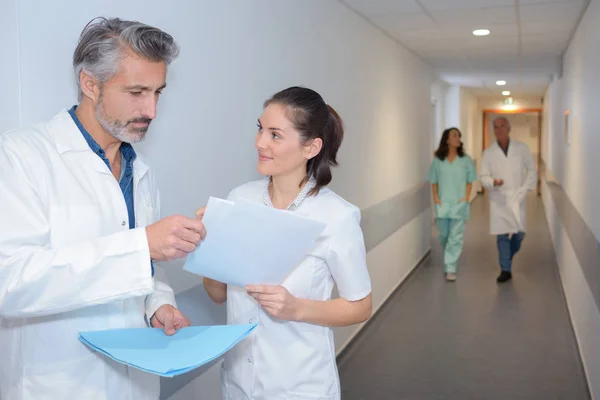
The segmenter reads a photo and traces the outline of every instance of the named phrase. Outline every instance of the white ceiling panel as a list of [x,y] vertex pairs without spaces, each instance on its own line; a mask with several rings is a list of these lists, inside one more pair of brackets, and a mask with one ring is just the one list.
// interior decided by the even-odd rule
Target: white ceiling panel
[[483,28],[486,25],[512,23],[516,23],[516,15],[514,7],[504,7],[500,8],[493,8],[475,9],[440,11],[432,11],[431,14],[435,21],[441,26],[449,27],[468,24],[470,26],[476,25]]
[[529,55],[544,55],[553,56],[557,57],[561,55],[565,47],[563,43],[547,43],[545,44],[523,45],[522,48],[522,54]]
[[365,16],[370,17],[393,14],[414,14],[423,13],[423,9],[419,6],[415,0],[346,0],[345,2],[350,6]]
[[573,3],[562,3],[535,4],[533,5],[524,5],[520,6],[520,20],[524,23],[534,21],[563,21],[576,22],[581,13],[581,7],[575,7]]
[[516,50],[518,49],[519,37],[518,35],[514,35],[510,36],[507,36],[500,37],[493,37],[479,38],[471,36],[462,41],[462,47],[467,48],[483,48],[506,47],[511,47]]
[[[559,70],[559,61],[582,14],[590,0],[340,0],[370,20],[406,47],[412,50],[432,65],[445,81],[474,88],[474,93],[497,96],[501,90],[506,89],[514,93],[543,95],[551,76]],[[471,34],[474,29],[490,29],[491,35],[477,38]],[[495,81],[503,78],[509,83],[504,87],[496,87]]]
[[545,45],[539,46],[541,45],[534,45],[530,46],[523,46],[523,54],[533,57],[537,58],[544,57],[559,57],[562,53],[562,46]]
[[434,23],[426,14],[414,14],[412,15],[392,15],[373,17],[372,21],[385,30],[392,34],[407,30],[423,29],[436,28]]
[[566,3],[577,6],[582,6],[585,4],[587,4],[586,0],[519,0],[520,5],[540,4],[545,5],[552,3]]
[[543,34],[551,32],[560,32],[564,35],[570,35],[576,25],[576,21],[564,20],[543,20],[545,21],[523,22],[521,24],[521,34]]
[[555,33],[551,34],[532,34],[522,35],[521,39],[521,43],[525,46],[534,45],[548,45],[557,44],[562,45],[563,49],[566,47],[569,37],[565,35],[562,35]]
[[431,11],[473,9],[483,8],[502,7],[510,7],[514,6],[515,2],[514,0],[419,0],[421,4]]
[[433,63],[439,68],[443,69],[464,71],[469,68],[466,60],[462,59],[437,57],[431,57],[430,60]]

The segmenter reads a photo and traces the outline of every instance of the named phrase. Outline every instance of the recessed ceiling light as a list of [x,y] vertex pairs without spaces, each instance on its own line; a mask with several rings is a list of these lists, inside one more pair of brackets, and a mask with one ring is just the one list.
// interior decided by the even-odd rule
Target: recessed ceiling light
[[504,91],[503,90],[502,95],[507,96],[511,94],[511,92],[509,91]]
[[496,84],[499,86],[501,86],[506,85],[506,81],[500,80],[495,82],[497,83]]
[[485,36],[490,34],[490,30],[486,29],[478,29],[473,31],[473,35],[478,36]]

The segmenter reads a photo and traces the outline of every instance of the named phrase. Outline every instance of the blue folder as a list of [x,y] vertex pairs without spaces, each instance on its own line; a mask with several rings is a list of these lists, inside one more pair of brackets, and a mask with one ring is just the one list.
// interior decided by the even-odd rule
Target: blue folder
[[257,324],[246,324],[244,325],[195,326],[180,329],[172,336],[167,336],[163,329],[155,328],[123,329],[81,332],[79,338],[86,345],[120,363],[154,374],[166,377],[172,377],[188,372],[205,364],[221,356],[245,338],[256,328]]

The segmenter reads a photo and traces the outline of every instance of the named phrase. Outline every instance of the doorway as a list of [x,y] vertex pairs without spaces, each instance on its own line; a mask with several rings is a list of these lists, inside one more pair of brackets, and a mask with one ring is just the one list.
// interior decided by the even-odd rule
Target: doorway
[[541,156],[542,115],[543,109],[534,108],[530,109],[523,109],[511,110],[497,109],[483,110],[483,151],[495,141],[493,130],[493,120],[497,117],[502,116],[507,118],[511,126],[511,130],[510,137],[523,142],[528,145],[536,163],[537,171],[537,194],[541,196],[541,181],[540,174],[542,161]]

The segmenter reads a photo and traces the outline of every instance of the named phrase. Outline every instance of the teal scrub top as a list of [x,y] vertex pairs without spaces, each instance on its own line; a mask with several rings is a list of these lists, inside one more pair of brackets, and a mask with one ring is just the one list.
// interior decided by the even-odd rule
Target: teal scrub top
[[466,196],[466,190],[467,184],[475,181],[477,177],[473,160],[467,154],[462,157],[457,157],[451,164],[447,158],[443,161],[435,156],[428,173],[427,180],[434,184],[438,184],[438,195],[441,201],[441,205],[435,205],[436,218],[462,219],[466,220],[470,219],[470,202],[458,202]]

